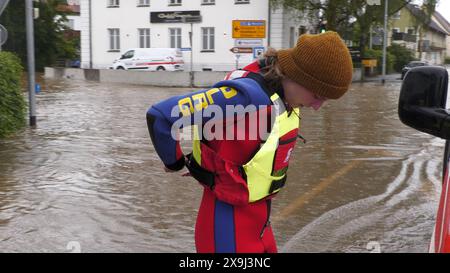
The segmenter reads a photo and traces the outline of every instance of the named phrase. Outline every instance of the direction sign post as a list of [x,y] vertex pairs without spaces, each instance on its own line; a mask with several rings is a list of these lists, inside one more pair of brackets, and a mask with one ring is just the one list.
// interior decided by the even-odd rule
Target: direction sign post
[[249,47],[234,47],[230,49],[230,51],[236,54],[240,53],[241,54],[252,54],[253,52],[253,48]]
[[263,40],[261,39],[235,39],[234,42],[235,46],[238,47],[258,47],[263,46]]
[[259,39],[266,38],[266,21],[264,20],[233,20],[232,23],[232,38],[238,39],[241,38],[254,38]]
[[191,53],[190,68],[190,87],[193,87],[194,82],[193,65],[193,24],[196,23],[201,23],[202,21],[202,16],[201,15],[197,16],[183,17],[183,20],[181,20],[185,23],[190,23],[191,30],[189,33],[190,48]]
[[239,68],[239,58],[242,56],[239,54],[235,54],[236,62],[236,70],[240,69]]
[[263,47],[254,47],[253,50],[253,58],[256,59],[262,57],[265,51],[265,48]]

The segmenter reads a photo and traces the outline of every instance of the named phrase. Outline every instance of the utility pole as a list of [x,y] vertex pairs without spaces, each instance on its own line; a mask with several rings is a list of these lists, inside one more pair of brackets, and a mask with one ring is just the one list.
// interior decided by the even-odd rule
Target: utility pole
[[36,124],[36,110],[35,87],[35,63],[34,40],[34,27],[33,0],[25,0],[26,6],[25,4],[26,14],[26,24],[27,46],[28,72],[28,80],[29,102],[29,108],[30,126],[35,128]]
[[190,22],[190,28],[191,28],[189,33],[190,45],[191,50],[190,59],[190,87],[192,88],[194,84],[193,64],[193,51],[194,53],[193,46],[193,22]]
[[193,44],[193,24],[196,23],[201,23],[202,21],[202,16],[200,15],[197,16],[183,17],[182,22],[185,23],[190,23],[190,27],[191,29],[189,33],[189,37],[191,50],[190,59],[190,87],[193,87],[194,85],[194,81],[193,62],[193,51],[194,53]]
[[386,80],[386,68],[387,48],[387,39],[388,35],[387,34],[388,14],[388,10],[389,0],[385,0],[385,4],[384,21],[384,30],[383,49],[383,55],[382,74],[382,83],[384,84]]

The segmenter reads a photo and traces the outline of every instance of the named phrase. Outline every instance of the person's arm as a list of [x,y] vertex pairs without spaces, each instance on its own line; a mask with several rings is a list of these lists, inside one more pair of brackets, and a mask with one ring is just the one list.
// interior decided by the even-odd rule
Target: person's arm
[[[215,88],[173,97],[153,105],[147,112],[147,124],[152,142],[157,153],[167,169],[175,171],[181,170],[185,164],[184,156],[180,147],[179,140],[173,137],[179,134],[176,132],[172,132],[172,128],[175,122],[183,118],[183,125],[194,125],[194,114],[204,108],[210,105],[218,105],[225,113],[226,105],[240,105],[247,106],[250,100],[247,94],[228,87],[223,87],[219,89]],[[212,117],[202,117],[201,121],[202,125]]]

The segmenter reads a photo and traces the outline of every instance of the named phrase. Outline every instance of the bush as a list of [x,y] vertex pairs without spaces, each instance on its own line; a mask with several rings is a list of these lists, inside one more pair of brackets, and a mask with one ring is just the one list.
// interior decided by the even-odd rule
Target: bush
[[23,68],[20,64],[20,59],[15,55],[11,53],[2,51],[0,54],[0,137],[8,136],[21,128],[25,125],[26,105],[24,98],[22,94],[20,85]]
[[[365,52],[364,57],[367,58],[376,58],[377,60],[377,71],[380,75],[382,73],[383,55],[383,51],[381,50],[367,49]],[[390,73],[394,72],[394,65],[396,58],[395,56],[388,52],[387,51],[386,69],[386,73]]]
[[389,48],[388,46],[388,52],[395,56],[395,60],[394,67],[395,71],[400,72],[401,72],[403,67],[410,62],[415,60],[414,53],[410,50],[400,45],[396,44],[392,44]]
[[445,60],[445,64],[450,64],[450,57],[446,57]]

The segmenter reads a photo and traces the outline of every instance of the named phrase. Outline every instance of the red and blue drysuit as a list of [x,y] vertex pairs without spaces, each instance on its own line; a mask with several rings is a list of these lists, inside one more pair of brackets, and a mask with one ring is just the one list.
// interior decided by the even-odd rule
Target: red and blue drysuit
[[[271,202],[270,198],[245,205],[239,206],[226,203],[217,199],[213,192],[208,187],[204,187],[203,195],[197,219],[195,231],[195,239],[197,252],[204,253],[240,253],[244,252],[259,253],[271,253],[278,252],[269,219]],[[185,158],[182,152],[178,141],[171,136],[171,127],[180,117],[172,117],[171,112],[181,99],[189,97],[208,90],[200,91],[170,98],[154,105],[147,111],[147,120],[150,134],[155,150],[167,168],[173,170],[181,170],[185,165]],[[261,139],[250,140],[246,138],[242,140],[215,140],[207,141],[207,145],[225,159],[230,160],[242,165],[249,161],[261,145]],[[266,105],[269,109],[268,114],[270,114],[271,101],[265,93],[257,94],[249,94],[242,90],[238,90],[237,95],[228,99],[218,96],[214,98],[214,105],[219,106],[225,110],[226,105]],[[244,70],[257,73],[260,69],[260,62],[255,62],[244,68]],[[232,80],[221,82],[222,86],[233,86]],[[249,135],[248,121],[245,130],[245,136]],[[209,118],[203,118],[203,125]],[[281,97],[283,96],[282,90],[278,90]],[[193,118],[190,124],[194,124]]]

